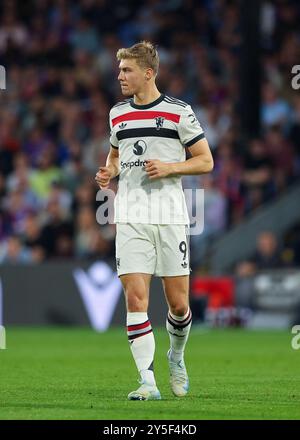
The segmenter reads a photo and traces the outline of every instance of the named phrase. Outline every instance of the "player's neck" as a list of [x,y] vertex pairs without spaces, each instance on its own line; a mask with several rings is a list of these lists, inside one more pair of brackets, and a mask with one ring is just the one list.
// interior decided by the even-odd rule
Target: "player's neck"
[[154,87],[144,90],[134,95],[134,104],[139,105],[146,105],[151,103],[158,99],[161,95],[155,84]]

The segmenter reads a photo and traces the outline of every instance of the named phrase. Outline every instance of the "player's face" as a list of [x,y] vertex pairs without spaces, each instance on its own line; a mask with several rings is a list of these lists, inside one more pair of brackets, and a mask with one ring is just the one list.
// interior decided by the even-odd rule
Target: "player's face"
[[136,60],[132,59],[125,59],[121,60],[119,65],[120,71],[118,78],[120,82],[122,94],[126,96],[131,96],[136,94],[142,91],[144,86],[146,82],[145,75],[145,70],[140,67],[136,62]]

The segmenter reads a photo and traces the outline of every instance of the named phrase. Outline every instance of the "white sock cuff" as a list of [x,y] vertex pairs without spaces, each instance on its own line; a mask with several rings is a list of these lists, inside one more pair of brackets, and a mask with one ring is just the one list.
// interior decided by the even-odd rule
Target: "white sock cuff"
[[143,323],[148,320],[148,316],[147,312],[127,312],[127,326],[130,325],[140,324]]
[[169,311],[169,315],[172,316],[170,317],[177,321],[182,321],[186,320],[190,313],[190,307],[188,307],[188,309],[185,315],[183,316],[177,316],[171,313],[170,309]]

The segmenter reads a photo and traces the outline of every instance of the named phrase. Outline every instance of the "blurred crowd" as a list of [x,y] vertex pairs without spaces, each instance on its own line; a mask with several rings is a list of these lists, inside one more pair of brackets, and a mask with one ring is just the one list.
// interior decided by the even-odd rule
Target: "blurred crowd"
[[252,257],[245,261],[239,262],[236,267],[236,275],[240,277],[246,277],[254,275],[259,270],[268,270],[282,268],[289,268],[295,266],[300,266],[300,222],[288,230],[282,239],[279,240],[273,232],[267,230],[258,234],[256,242],[256,247],[255,252]]
[[117,80],[118,68],[115,55],[118,48],[127,47],[142,39],[153,41],[158,47],[160,56],[159,89],[191,104],[204,129],[214,156],[215,168],[211,175],[183,178],[184,188],[205,188],[205,230],[192,249],[199,255],[205,255],[207,244],[230,227],[242,221],[247,214],[280,194],[300,177],[300,94],[291,88],[291,67],[300,61],[300,6],[297,2],[281,0],[262,3],[261,32],[262,55],[261,110],[261,136],[246,142],[242,136],[238,111],[239,89],[239,60],[242,42],[238,1],[219,0],[160,0],[130,1],[116,0],[112,3],[107,0],[9,0],[0,4],[0,62],[7,70],[6,90],[0,92],[0,262],[37,262],[52,258],[99,258],[114,255],[114,225],[99,226],[96,221],[96,187],[94,177],[99,165],[104,165],[109,148],[108,114],[111,106],[122,98]]

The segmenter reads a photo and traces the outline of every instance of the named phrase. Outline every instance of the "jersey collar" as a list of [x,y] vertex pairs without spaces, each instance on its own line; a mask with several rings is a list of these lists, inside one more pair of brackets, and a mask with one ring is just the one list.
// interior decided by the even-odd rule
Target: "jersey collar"
[[154,101],[148,104],[144,105],[139,105],[135,104],[133,98],[130,99],[130,103],[131,107],[132,107],[136,109],[148,109],[155,106],[160,103],[164,99],[165,95],[162,93],[159,98],[158,98]]

